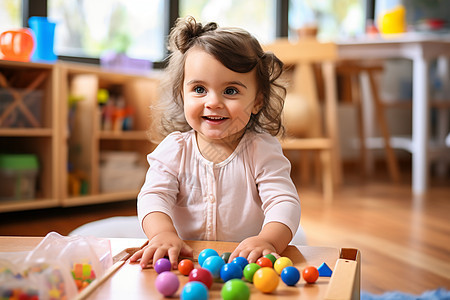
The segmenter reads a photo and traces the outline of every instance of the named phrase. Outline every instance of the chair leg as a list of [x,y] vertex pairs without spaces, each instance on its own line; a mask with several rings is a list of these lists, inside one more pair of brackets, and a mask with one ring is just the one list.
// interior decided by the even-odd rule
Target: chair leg
[[398,163],[396,156],[391,146],[390,141],[390,134],[389,129],[387,125],[387,121],[384,114],[384,106],[380,99],[378,92],[377,85],[374,77],[373,70],[368,72],[370,84],[371,91],[372,90],[375,107],[376,115],[384,141],[387,160],[389,170],[391,178],[397,184],[400,180],[400,175]]
[[320,156],[322,164],[322,177],[323,191],[324,199],[326,203],[331,203],[333,199],[334,191],[334,180],[333,176],[332,157],[331,149],[324,149],[320,151]]
[[365,141],[366,141],[363,111],[361,90],[360,89],[359,74],[351,74],[351,94],[352,100],[355,105],[356,109],[357,123],[359,139],[360,149],[360,167],[361,173],[364,178],[367,177],[367,171],[366,167],[367,159],[367,149]]

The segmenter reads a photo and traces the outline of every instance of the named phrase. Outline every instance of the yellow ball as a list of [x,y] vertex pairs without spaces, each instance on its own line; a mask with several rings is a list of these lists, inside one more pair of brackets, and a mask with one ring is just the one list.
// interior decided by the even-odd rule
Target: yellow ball
[[289,266],[293,266],[293,262],[287,257],[279,257],[275,262],[273,268],[274,266],[275,271],[279,274],[281,274],[282,270],[287,267]]
[[255,273],[253,277],[253,283],[255,287],[259,290],[264,293],[270,293],[276,289],[278,285],[279,281],[279,277],[277,273],[271,268],[267,267],[263,267],[263,268],[258,269]]

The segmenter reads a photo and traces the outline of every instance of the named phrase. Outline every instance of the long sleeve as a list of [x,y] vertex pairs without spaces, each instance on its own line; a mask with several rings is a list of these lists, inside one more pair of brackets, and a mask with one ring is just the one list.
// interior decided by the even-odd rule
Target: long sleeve
[[141,224],[144,217],[148,214],[156,211],[163,212],[173,219],[172,209],[176,202],[179,191],[178,175],[180,162],[182,154],[183,140],[179,133],[174,133],[166,137],[151,154],[147,155],[147,160],[150,166],[147,172],[145,181],[138,196],[138,216]]
[[262,204],[262,208],[264,212],[264,225],[274,221],[282,223],[289,227],[294,237],[299,225],[301,213],[300,202],[297,191],[290,177],[291,166],[289,161],[284,155],[280,143],[276,138],[269,136],[260,136],[257,147],[254,147],[254,152],[253,156],[254,162],[255,181],[257,185]]

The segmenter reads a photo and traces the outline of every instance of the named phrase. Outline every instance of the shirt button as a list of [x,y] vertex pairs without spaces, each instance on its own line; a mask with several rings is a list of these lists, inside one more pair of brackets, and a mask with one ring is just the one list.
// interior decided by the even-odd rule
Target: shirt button
[[214,203],[215,201],[214,195],[213,197],[211,194],[209,198],[211,203]]

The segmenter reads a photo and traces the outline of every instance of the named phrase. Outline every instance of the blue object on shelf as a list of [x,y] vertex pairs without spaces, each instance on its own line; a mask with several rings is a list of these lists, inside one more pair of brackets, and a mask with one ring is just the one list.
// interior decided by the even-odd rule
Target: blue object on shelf
[[56,23],[50,21],[45,17],[32,16],[28,19],[28,23],[34,34],[36,43],[35,50],[32,56],[31,60],[38,62],[53,62],[57,60],[57,57],[54,52],[54,39]]

